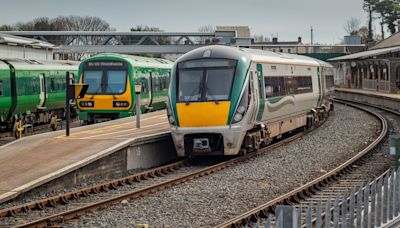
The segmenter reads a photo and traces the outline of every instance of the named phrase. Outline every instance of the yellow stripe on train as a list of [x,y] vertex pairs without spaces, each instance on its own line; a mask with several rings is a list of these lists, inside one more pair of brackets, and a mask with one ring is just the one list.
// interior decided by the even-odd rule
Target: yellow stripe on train
[[229,112],[230,105],[230,101],[223,101],[218,103],[212,102],[192,102],[187,104],[183,103],[177,103],[177,111],[178,115],[179,123],[181,127],[199,127],[218,126],[227,125],[228,116]]

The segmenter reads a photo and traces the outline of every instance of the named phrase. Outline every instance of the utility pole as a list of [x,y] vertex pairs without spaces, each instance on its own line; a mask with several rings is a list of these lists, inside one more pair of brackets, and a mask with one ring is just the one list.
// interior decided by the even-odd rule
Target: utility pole
[[313,39],[313,28],[311,25],[311,51],[310,49],[311,53],[314,53],[314,49],[313,44],[314,44]]
[[142,84],[139,83],[135,84],[136,103],[136,128],[140,128],[140,99],[141,85]]
[[70,134],[70,96],[71,90],[70,86],[71,84],[70,71],[66,72],[66,136],[69,136]]

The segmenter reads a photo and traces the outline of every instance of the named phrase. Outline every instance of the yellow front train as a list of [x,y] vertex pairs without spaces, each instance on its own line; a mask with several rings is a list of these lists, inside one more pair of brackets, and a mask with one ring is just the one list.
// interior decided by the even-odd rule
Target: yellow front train
[[142,110],[154,110],[164,108],[172,64],[172,62],[164,59],[150,58],[135,56],[115,54],[101,54],[83,61],[80,65],[79,70],[79,82],[84,83],[89,85],[86,95],[77,101],[77,105],[79,110],[79,118],[87,123],[93,123],[104,120],[116,119],[134,115],[135,96],[134,87],[136,83],[142,84],[141,99]]
[[279,138],[285,133],[311,126],[319,121],[332,107],[328,91],[331,86],[326,83],[333,77],[330,65],[308,57],[221,46],[206,46],[192,51],[182,56],[175,62],[172,73],[168,96],[167,107],[168,118],[175,147],[179,156],[206,155],[234,155],[251,151],[268,144],[273,140]]

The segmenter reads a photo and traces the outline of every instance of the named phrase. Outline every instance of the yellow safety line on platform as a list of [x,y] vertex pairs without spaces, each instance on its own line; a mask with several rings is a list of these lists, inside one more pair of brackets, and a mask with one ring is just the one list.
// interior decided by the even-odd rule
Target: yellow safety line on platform
[[[129,121],[131,122],[124,123],[108,126],[103,127],[89,130],[85,130],[77,132],[72,133],[70,136],[76,136],[84,134],[87,135],[91,135],[99,133],[107,130],[116,129],[124,127],[124,125],[128,125],[135,126],[135,121]],[[159,115],[151,117],[141,119],[141,121],[144,121],[157,118],[164,119],[166,119],[166,116],[162,115]],[[61,136],[54,137],[58,139],[66,137],[63,135],[59,135]]]
[[[123,137],[130,136],[134,136],[136,134],[148,133],[149,132],[158,130],[160,129],[148,129],[150,130],[146,130],[138,132],[133,132],[125,134],[123,134],[113,137],[110,138],[115,139],[129,139],[127,138],[121,138]],[[165,125],[166,123],[166,127],[169,126],[166,122]],[[159,132],[154,132],[157,133]]]
[[[164,124],[166,123],[164,122],[160,122],[162,123],[158,123],[144,126],[143,127],[139,129],[135,128],[129,129],[118,131],[112,132],[101,134],[79,138],[80,139],[89,139],[103,136],[115,134],[118,134],[122,132],[136,131],[142,129],[148,128],[159,125]],[[139,133],[143,132],[141,131],[139,132],[137,133]]]

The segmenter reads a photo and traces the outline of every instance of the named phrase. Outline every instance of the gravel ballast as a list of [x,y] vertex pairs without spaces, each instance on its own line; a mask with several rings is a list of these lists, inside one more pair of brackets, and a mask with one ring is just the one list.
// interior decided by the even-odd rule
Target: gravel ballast
[[137,224],[148,224],[152,227],[156,226],[183,227],[203,227],[214,226],[224,221],[234,217],[274,198],[298,187],[312,180],[337,166],[353,156],[367,145],[375,138],[380,125],[377,119],[359,110],[342,105],[336,104],[335,114],[331,115],[324,125],[296,141],[276,149],[269,154],[225,170],[171,188],[140,199],[121,202],[120,204],[84,217],[77,224],[64,224],[68,226],[91,227],[131,227]]

